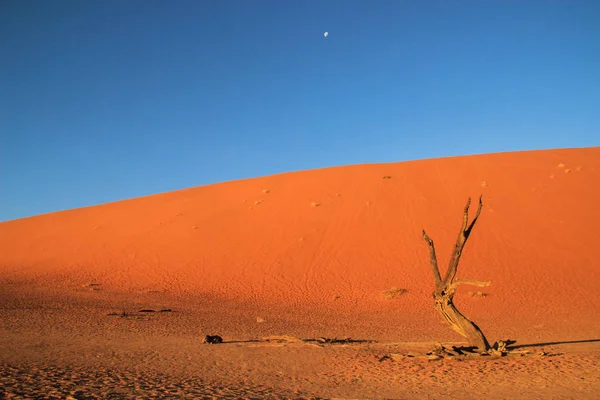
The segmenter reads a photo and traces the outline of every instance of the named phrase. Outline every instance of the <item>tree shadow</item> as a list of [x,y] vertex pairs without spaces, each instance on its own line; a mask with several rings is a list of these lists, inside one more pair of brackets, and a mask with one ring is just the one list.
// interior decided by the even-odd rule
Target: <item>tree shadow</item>
[[582,340],[564,341],[549,342],[535,343],[527,344],[513,345],[507,346],[507,349],[515,349],[533,347],[537,347],[555,345],[573,344],[584,343],[595,343],[600,342],[600,339],[590,339],[586,340]]
[[359,339],[355,339],[347,338],[343,339],[331,338],[318,337],[320,338],[308,339],[303,339],[302,342],[315,342],[321,344],[340,344],[369,343],[373,343],[373,340]]
[[256,339],[250,339],[248,340],[238,340],[228,341],[224,341],[220,344],[233,344],[250,343],[259,343],[263,341]]
[[[328,338],[319,337],[319,338],[300,339],[292,338],[288,338],[297,340],[287,340],[283,337],[279,342],[282,343],[306,343],[329,344],[354,344],[371,343],[375,341],[371,340],[359,339],[344,338],[346,339]],[[232,344],[255,343],[274,343],[278,342],[277,338],[274,338],[270,340],[266,339],[256,339],[240,340],[224,341],[220,344]]]

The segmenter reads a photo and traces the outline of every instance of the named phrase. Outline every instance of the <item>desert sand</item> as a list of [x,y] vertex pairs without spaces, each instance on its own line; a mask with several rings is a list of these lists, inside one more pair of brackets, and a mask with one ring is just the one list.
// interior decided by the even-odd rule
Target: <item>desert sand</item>
[[[97,398],[339,398],[457,399],[504,398],[592,399],[600,397],[600,305],[596,299],[600,274],[600,147],[489,154],[384,164],[356,165],[290,173],[222,183],[0,223],[0,398]],[[468,241],[458,271],[458,277],[493,282],[486,288],[460,287],[454,300],[459,310],[479,325],[490,341],[516,339],[514,346],[531,351],[529,356],[436,361],[385,356],[425,351],[436,343],[462,343],[463,338],[449,329],[433,307],[433,280],[423,228],[435,242],[443,274],[459,229],[465,200],[483,195],[483,211]],[[283,343],[261,340],[277,334],[299,339],[352,338],[353,342],[326,343],[292,340]],[[221,335],[225,343],[212,345],[201,343],[206,335]]]

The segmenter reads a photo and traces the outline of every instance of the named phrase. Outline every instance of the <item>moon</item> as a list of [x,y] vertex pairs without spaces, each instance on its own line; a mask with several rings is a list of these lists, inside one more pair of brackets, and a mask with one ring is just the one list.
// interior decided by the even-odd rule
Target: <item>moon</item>
[[327,32],[324,32],[323,36],[326,37],[328,37],[329,33],[330,32],[325,31]]

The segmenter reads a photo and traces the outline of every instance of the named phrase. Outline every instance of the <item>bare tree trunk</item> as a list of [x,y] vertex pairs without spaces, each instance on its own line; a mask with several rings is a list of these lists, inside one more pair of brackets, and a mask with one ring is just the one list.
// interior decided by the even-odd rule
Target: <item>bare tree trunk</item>
[[454,281],[461,255],[467,240],[475,223],[480,215],[482,207],[482,200],[480,196],[478,209],[475,217],[469,225],[468,222],[468,212],[471,200],[470,197],[464,209],[462,225],[450,260],[448,269],[443,281],[439,271],[433,240],[432,241],[423,229],[423,239],[427,242],[430,252],[430,265],[432,269],[435,283],[435,290],[433,294],[436,309],[455,332],[466,338],[470,346],[476,347],[481,351],[487,351],[491,348],[485,336],[476,324],[471,321],[458,311],[453,302],[453,298],[458,285],[463,284],[468,284],[482,287],[491,285],[491,282],[482,282],[470,280],[460,280]]

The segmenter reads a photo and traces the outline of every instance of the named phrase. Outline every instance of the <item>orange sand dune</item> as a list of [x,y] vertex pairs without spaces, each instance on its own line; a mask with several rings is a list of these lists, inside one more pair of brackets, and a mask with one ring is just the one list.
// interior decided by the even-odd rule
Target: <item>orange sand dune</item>
[[[82,285],[95,283],[112,296],[158,291],[182,299],[213,298],[261,311],[268,322],[270,309],[287,310],[297,322],[313,311],[323,326],[336,323],[336,315],[354,314],[367,331],[392,337],[430,338],[443,331],[450,338],[459,339],[441,323],[432,306],[432,276],[428,263],[428,250],[420,235],[424,228],[436,243],[440,264],[444,269],[460,225],[462,209],[468,196],[483,195],[484,209],[466,248],[457,277],[492,281],[492,286],[484,290],[486,297],[468,295],[479,288],[460,287],[456,305],[491,335],[491,341],[507,334],[530,338],[589,339],[600,334],[600,306],[596,299],[600,269],[600,147],[467,156],[386,164],[359,165],[298,172],[223,183],[0,223],[0,284],[24,284],[63,293],[80,290]],[[381,292],[394,287],[408,291],[392,301]],[[383,327],[401,320],[405,330]],[[352,326],[351,318],[346,320],[344,327]]]

